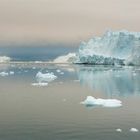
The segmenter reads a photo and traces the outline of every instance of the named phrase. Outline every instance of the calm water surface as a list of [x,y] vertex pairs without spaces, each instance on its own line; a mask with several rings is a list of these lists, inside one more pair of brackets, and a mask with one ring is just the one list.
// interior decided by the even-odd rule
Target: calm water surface
[[[22,64],[0,64],[0,72],[5,71],[5,72],[14,71],[14,75],[9,75],[4,77],[0,76],[0,140],[140,140],[140,132],[135,133],[128,130],[132,127],[134,127],[140,130],[140,111],[139,107],[140,101],[140,67],[111,67],[99,66],[95,67],[91,66],[64,65],[44,64],[31,64],[26,63]],[[122,101],[123,106],[119,108],[87,107],[79,103],[82,101],[89,95],[99,98],[115,98]],[[58,78],[52,82],[51,82],[45,87],[39,87],[33,86],[30,84],[36,82],[35,74],[39,71],[46,72],[53,72]],[[116,132],[116,128],[121,128],[123,132]],[[56,71],[59,68],[64,74]]]

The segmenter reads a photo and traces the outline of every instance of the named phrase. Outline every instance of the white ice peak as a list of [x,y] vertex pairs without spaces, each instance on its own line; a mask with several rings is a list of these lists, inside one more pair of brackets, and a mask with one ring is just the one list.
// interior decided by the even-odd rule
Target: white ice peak
[[79,63],[97,64],[101,64],[116,65],[114,64],[127,65],[131,64],[134,65],[140,65],[140,32],[130,32],[123,30],[121,31],[115,31],[117,32],[107,31],[103,36],[99,37],[95,37],[91,39],[86,43],[86,42],[81,43],[77,56],[78,57],[76,62]]

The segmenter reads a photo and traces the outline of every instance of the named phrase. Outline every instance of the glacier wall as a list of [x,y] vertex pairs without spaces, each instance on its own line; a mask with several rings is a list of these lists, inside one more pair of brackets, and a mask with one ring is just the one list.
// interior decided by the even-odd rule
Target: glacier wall
[[107,31],[103,36],[99,37],[95,37],[91,39],[87,42],[82,42],[79,48],[79,50],[77,54],[77,59],[75,63],[93,64],[98,65],[140,65],[140,32],[129,32],[124,30],[122,31],[114,31],[116,32],[111,31]]

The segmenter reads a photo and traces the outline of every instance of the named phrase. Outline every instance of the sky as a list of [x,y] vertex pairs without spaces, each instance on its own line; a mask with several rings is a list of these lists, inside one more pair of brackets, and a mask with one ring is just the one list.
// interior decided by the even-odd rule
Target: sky
[[101,35],[108,29],[114,30],[118,30],[125,29],[131,31],[135,31],[140,32],[140,0],[0,0],[0,43],[5,42],[57,42],[64,43],[77,42],[81,42],[82,40],[86,40],[94,36]]

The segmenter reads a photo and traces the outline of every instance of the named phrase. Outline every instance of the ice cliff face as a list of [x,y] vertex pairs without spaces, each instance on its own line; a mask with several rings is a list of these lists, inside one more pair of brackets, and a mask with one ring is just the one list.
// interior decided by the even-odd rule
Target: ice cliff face
[[77,54],[77,58],[76,63],[93,64],[102,65],[117,65],[115,64],[122,65],[140,65],[140,32],[135,32],[121,31],[111,32],[113,31],[108,31],[101,37],[95,37],[91,39],[86,43],[86,42],[81,43],[79,50]]

